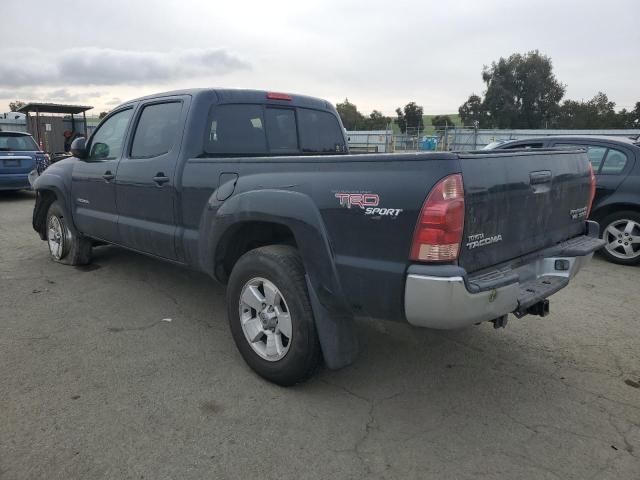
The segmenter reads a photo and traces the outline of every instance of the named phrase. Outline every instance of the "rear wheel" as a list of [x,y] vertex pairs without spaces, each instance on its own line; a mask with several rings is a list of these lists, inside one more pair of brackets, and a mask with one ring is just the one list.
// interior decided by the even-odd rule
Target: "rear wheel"
[[92,248],[91,241],[87,238],[77,233],[70,229],[66,218],[63,211],[56,200],[50,206],[47,214],[46,223],[46,237],[49,250],[52,259],[57,262],[69,265],[81,265],[88,264],[91,260],[91,252]]
[[635,265],[640,263],[640,213],[633,211],[620,211],[608,215],[601,220],[600,224],[602,231],[602,239],[607,243],[601,250],[602,255],[611,262],[623,265]]
[[304,381],[313,374],[321,358],[320,347],[307,291],[302,262],[296,249],[288,246],[276,245],[252,250],[241,257],[235,265],[230,278],[227,293],[228,318],[235,343],[247,364],[257,373],[266,379],[280,385],[286,386]]

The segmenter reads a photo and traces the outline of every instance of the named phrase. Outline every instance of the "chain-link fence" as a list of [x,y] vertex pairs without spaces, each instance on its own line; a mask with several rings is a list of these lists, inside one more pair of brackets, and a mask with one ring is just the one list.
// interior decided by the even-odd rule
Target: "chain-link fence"
[[[433,130],[428,133],[416,129],[410,130],[403,134],[387,135],[385,139],[385,150],[375,150],[380,153],[387,152],[420,151],[467,151],[480,149],[493,142],[498,142],[555,135],[596,135],[617,137],[640,138],[640,129],[612,129],[590,130],[555,130],[551,129],[525,130],[477,129],[473,127],[460,127],[456,126]],[[358,132],[363,135],[367,132]]]

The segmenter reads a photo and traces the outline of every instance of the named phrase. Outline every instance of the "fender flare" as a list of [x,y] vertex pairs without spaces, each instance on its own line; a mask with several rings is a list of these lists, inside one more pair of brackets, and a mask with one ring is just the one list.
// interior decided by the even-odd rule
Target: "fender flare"
[[44,240],[42,232],[39,228],[39,216],[46,215],[46,211],[43,212],[41,202],[42,192],[46,191],[53,192],[68,221],[67,225],[76,232],[76,229],[70,205],[71,201],[68,189],[62,176],[45,171],[46,172],[36,179],[33,187],[36,194],[36,203],[34,208],[32,224],[34,229],[39,233],[40,237]]
[[318,209],[311,198],[305,194],[288,190],[265,189],[239,193],[224,201],[217,200],[214,192],[207,204],[200,223],[200,242],[198,247],[201,268],[215,277],[216,254],[223,244],[226,234],[240,223],[258,221],[280,224],[287,227],[292,231],[305,268],[308,289],[316,326],[325,362],[329,368],[336,369],[352,363],[357,355],[357,338],[355,331],[354,318],[345,298],[335,266],[334,256],[325,225]]

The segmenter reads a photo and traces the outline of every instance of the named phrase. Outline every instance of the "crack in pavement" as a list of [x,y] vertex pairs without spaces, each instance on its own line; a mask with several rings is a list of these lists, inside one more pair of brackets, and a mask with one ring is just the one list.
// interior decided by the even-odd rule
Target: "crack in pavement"
[[141,331],[149,329],[161,323],[168,323],[163,320],[159,320],[150,324],[142,326],[134,327],[106,327],[109,332],[115,333],[131,331]]

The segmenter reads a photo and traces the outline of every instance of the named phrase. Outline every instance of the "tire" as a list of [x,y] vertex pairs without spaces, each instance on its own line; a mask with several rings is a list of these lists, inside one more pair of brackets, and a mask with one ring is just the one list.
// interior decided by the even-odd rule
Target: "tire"
[[624,265],[636,265],[640,263],[640,212],[630,211],[624,211],[614,212],[604,217],[600,220],[601,232],[601,237],[608,243],[599,251],[604,258],[613,263]]
[[56,262],[68,265],[84,265],[90,263],[92,248],[91,240],[79,234],[70,228],[63,211],[58,202],[54,201],[49,208],[46,219],[46,237],[51,258]]
[[306,285],[304,267],[296,248],[282,245],[273,245],[252,250],[242,256],[235,265],[230,277],[227,292],[227,305],[230,328],[237,347],[246,362],[258,375],[281,386],[287,386],[302,382],[314,374],[321,359],[321,351]]

